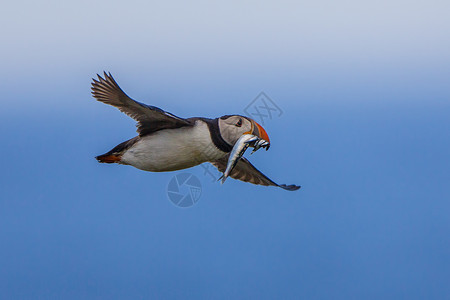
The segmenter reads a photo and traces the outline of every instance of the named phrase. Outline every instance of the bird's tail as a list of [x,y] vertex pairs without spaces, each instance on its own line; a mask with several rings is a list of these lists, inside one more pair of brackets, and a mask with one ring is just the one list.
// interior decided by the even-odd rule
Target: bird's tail
[[140,137],[138,136],[133,138],[118,145],[108,152],[102,155],[95,157],[100,163],[121,163],[121,160],[123,153],[137,142],[139,141]]
[[100,155],[96,157],[97,161],[101,163],[117,163],[121,161],[121,157],[122,156],[113,154],[107,153],[106,154]]

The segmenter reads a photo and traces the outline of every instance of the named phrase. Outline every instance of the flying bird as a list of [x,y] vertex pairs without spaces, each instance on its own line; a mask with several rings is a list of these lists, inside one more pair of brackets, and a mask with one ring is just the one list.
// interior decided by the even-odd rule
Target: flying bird
[[144,104],[133,100],[124,93],[110,73],[104,72],[104,76],[97,75],[99,79],[93,79],[92,86],[92,93],[94,98],[99,101],[116,107],[125,114],[137,121],[137,136],[118,145],[108,152],[95,158],[101,163],[114,163],[132,166],[145,171],[158,172],[173,171],[192,167],[208,161],[224,174],[222,182],[228,177],[258,185],[275,186],[291,191],[297,190],[301,186],[293,185],[277,184],[258,170],[242,155],[248,147],[253,147],[255,151],[260,148],[268,149],[270,145],[269,137],[263,127],[255,121],[247,117],[238,115],[226,115],[213,119],[199,117],[181,118],[157,107]]

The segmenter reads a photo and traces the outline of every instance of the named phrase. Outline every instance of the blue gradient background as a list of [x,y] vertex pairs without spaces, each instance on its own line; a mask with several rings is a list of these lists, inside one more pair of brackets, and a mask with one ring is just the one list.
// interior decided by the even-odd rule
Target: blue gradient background
[[[0,12],[1,101],[0,122],[2,160],[0,214],[0,299],[213,299],[450,299],[450,195],[449,191],[450,111],[450,4],[446,1],[382,1],[366,3],[359,1],[271,2],[248,1],[212,3],[208,1],[152,3],[148,1],[102,1],[53,2],[20,1],[4,3]],[[134,121],[109,106],[94,101],[90,94],[90,78],[104,70],[110,71],[129,96],[184,117],[241,113],[260,91],[266,92],[285,113],[264,125],[272,140],[271,150],[254,153],[250,160],[267,175],[281,183],[300,183],[304,188],[294,193],[229,180],[222,186],[204,175],[201,167],[188,169],[202,181],[203,191],[198,205],[188,209],[178,209],[167,199],[166,186],[175,173],[146,173],[130,167],[98,164],[93,157],[135,135]]]

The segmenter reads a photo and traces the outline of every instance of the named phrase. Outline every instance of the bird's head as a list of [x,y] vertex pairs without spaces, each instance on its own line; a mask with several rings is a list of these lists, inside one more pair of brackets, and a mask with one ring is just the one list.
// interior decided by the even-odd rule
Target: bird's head
[[243,116],[237,115],[227,115],[219,118],[218,122],[220,133],[225,142],[232,146],[234,146],[237,141],[242,135],[247,134],[252,134],[260,139],[260,147],[268,149],[270,146],[270,140],[267,133],[262,126],[252,119]]

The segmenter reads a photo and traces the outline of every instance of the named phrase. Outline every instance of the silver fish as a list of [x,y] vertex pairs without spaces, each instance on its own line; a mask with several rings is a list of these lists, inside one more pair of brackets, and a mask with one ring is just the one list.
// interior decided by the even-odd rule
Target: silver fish
[[230,154],[227,165],[226,169],[222,176],[219,180],[222,179],[221,183],[224,183],[239,160],[243,155],[252,142],[256,142],[255,145],[259,142],[260,138],[254,135],[248,134],[243,134],[238,140],[235,144]]
[[262,147],[262,148],[266,148],[266,150],[268,150],[270,146],[270,143],[262,139],[260,139],[256,141],[253,146],[254,148],[252,152],[250,153],[252,154],[256,151]]

